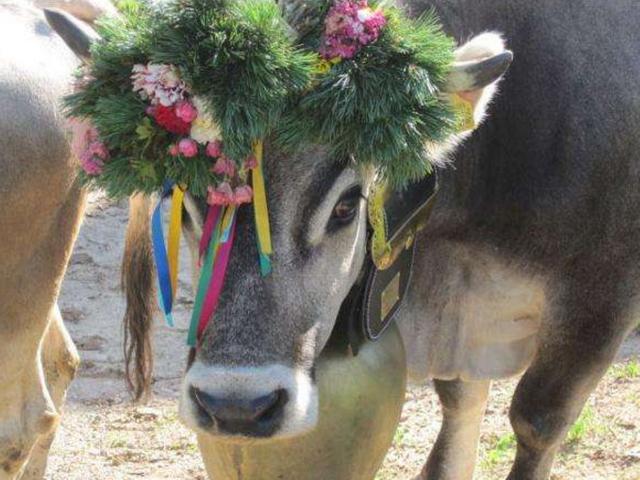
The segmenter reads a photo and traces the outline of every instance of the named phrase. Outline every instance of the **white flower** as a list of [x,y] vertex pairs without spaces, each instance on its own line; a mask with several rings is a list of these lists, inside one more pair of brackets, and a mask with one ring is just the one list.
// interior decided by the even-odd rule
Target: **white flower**
[[200,97],[195,96],[191,99],[198,112],[197,118],[193,121],[190,133],[191,138],[199,143],[204,144],[218,140],[222,140],[220,128],[210,113],[210,106],[208,109],[208,104]]
[[176,70],[175,67],[162,65],[166,68],[159,69],[161,70],[158,73],[159,82],[167,89],[171,88],[184,87],[184,83],[180,79]]
[[183,92],[175,90],[169,90],[156,88],[155,93],[155,97],[157,101],[162,105],[168,107],[172,106],[179,101],[183,99]]
[[164,106],[169,107],[173,105],[178,101],[183,99],[185,94],[188,90],[186,85],[180,78],[177,68],[171,65],[159,64],[137,64],[133,66],[131,78],[133,83],[133,90],[139,93],[142,98],[150,100],[152,104],[156,104],[160,103]]
[[219,127],[209,115],[205,113],[204,115],[200,114],[193,122],[191,127],[190,134],[191,138],[199,143],[204,144],[218,140],[221,140],[221,133]]

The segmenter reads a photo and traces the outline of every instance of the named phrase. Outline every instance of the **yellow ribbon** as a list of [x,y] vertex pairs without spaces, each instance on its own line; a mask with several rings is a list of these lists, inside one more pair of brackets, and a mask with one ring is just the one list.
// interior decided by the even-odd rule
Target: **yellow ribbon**
[[255,220],[259,245],[261,253],[268,256],[272,254],[272,245],[270,231],[270,227],[266,195],[262,161],[263,161],[263,146],[262,142],[256,142],[254,149],[254,154],[256,158],[257,166],[253,169],[252,178],[252,183],[254,194],[254,202]]
[[177,288],[177,282],[179,259],[179,252],[182,216],[182,211],[184,195],[184,191],[180,187],[176,185],[173,190],[168,237],[168,259],[172,291],[175,299]]
[[[224,243],[228,240],[229,230],[235,214],[236,206],[232,205],[226,207],[223,217],[221,225],[221,237],[222,241],[219,243]],[[219,248],[219,244],[215,247]]]

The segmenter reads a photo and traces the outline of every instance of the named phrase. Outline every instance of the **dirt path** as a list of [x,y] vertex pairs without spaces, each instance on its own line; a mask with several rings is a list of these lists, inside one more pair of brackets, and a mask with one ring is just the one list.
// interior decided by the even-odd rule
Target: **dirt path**
[[[69,393],[69,399],[59,434],[52,448],[47,478],[52,480],[189,479],[206,480],[193,435],[180,424],[177,418],[177,392],[186,354],[185,343],[188,311],[191,306],[187,275],[183,275],[175,314],[177,329],[168,329],[159,320],[155,331],[157,380],[154,386],[155,398],[148,406],[134,407],[129,402],[122,378],[123,367],[121,350],[122,334],[120,322],[125,305],[119,291],[119,268],[127,215],[126,204],[110,205],[98,196],[92,196],[90,210],[73,255],[60,302],[63,315],[83,359],[81,370]],[[560,454],[553,480],[640,480],[640,338],[636,335],[626,343],[618,363],[613,366],[571,433],[571,438]],[[411,387],[393,449],[389,453],[377,480],[408,480],[419,471],[439,429],[439,406],[432,388],[427,387]],[[504,381],[495,383],[482,429],[481,450],[476,479],[496,480],[505,478],[514,449],[514,442],[507,420],[508,402],[516,381]]]

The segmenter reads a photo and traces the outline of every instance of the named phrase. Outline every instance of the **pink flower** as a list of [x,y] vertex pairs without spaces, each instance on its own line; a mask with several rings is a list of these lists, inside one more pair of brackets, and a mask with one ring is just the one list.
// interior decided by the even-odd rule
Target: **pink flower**
[[209,157],[216,158],[221,156],[222,154],[222,144],[223,143],[218,140],[212,142],[208,142],[207,146],[206,147],[206,153]]
[[325,34],[330,35],[342,32],[342,30],[345,26],[350,20],[349,16],[345,15],[341,13],[336,13],[333,15],[328,15],[325,24]]
[[73,119],[70,124],[73,130],[72,151],[76,157],[80,160],[81,166],[86,173],[93,176],[101,174],[103,170],[104,162],[109,159],[109,153],[104,143],[99,140],[99,134],[97,130],[89,121]]
[[80,161],[81,159],[81,165],[83,169],[88,175],[95,176],[102,174],[104,164],[101,160],[88,156],[82,155]]
[[257,160],[255,156],[251,155],[245,160],[244,164],[244,168],[249,169],[253,169],[257,167]]
[[235,164],[228,158],[224,156],[220,156],[214,165],[212,169],[213,172],[218,175],[226,175],[232,177],[235,175]]
[[185,100],[186,101],[181,101],[176,104],[175,111],[176,115],[182,120],[187,123],[191,123],[198,116],[198,112],[196,108],[190,102]]
[[80,158],[87,148],[90,143],[98,139],[98,133],[95,127],[87,120],[80,120],[76,118],[73,118],[68,122],[72,132],[72,141],[71,146],[73,154],[77,157]]
[[87,174],[93,176],[101,174],[103,170],[104,163],[109,157],[109,153],[105,145],[98,140],[96,140],[89,144],[85,151],[80,155],[81,166]]
[[208,194],[207,201],[209,205],[229,205],[234,203],[234,194],[232,188],[228,182],[222,182],[218,187],[214,188],[210,186],[208,189]]
[[178,148],[179,152],[184,156],[188,158],[195,157],[198,153],[198,147],[197,143],[193,140],[189,138],[185,138],[179,141]]
[[362,47],[377,40],[382,29],[386,24],[386,19],[380,10],[375,11],[368,7],[366,0],[357,1],[351,0],[338,0],[330,10],[325,20],[325,31],[319,53],[326,59],[331,59],[337,57],[344,59],[352,59]]
[[180,152],[179,153],[179,148],[177,144],[171,144],[168,150],[168,153],[172,156],[178,156]]
[[253,191],[249,185],[243,185],[236,188],[234,192],[234,204],[238,205],[246,203],[251,203],[253,195]]
[[90,144],[87,151],[92,155],[97,157],[105,161],[109,156],[108,150],[105,145],[101,142],[96,140]]

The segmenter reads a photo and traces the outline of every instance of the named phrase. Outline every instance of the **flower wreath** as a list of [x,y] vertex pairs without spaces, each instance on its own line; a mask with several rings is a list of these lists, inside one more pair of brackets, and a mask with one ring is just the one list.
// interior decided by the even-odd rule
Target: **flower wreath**
[[[430,163],[425,152],[425,142],[443,140],[460,125],[451,105],[439,93],[453,59],[454,41],[443,34],[432,16],[410,21],[396,8],[367,4],[367,0],[340,0],[279,6],[271,0],[176,0],[160,9],[144,2],[128,1],[120,18],[103,20],[97,24],[101,39],[92,46],[91,62],[78,73],[75,92],[66,98],[68,115],[85,127],[74,143],[81,162],[80,178],[85,186],[104,189],[113,198],[161,192],[161,198],[172,197],[167,250],[164,241],[160,203],[152,218],[152,235],[158,275],[161,306],[170,324],[172,305],[177,285],[177,263],[183,195],[187,189],[193,196],[206,196],[209,206],[201,240],[202,270],[188,340],[193,347],[216,308],[233,242],[237,207],[252,202],[255,210],[260,267],[264,276],[270,272],[271,239],[262,165],[262,139],[269,138],[283,149],[296,149],[310,142],[326,144],[333,158],[374,166],[382,178],[395,187],[430,174]],[[295,25],[298,35],[293,35],[290,25]]]

